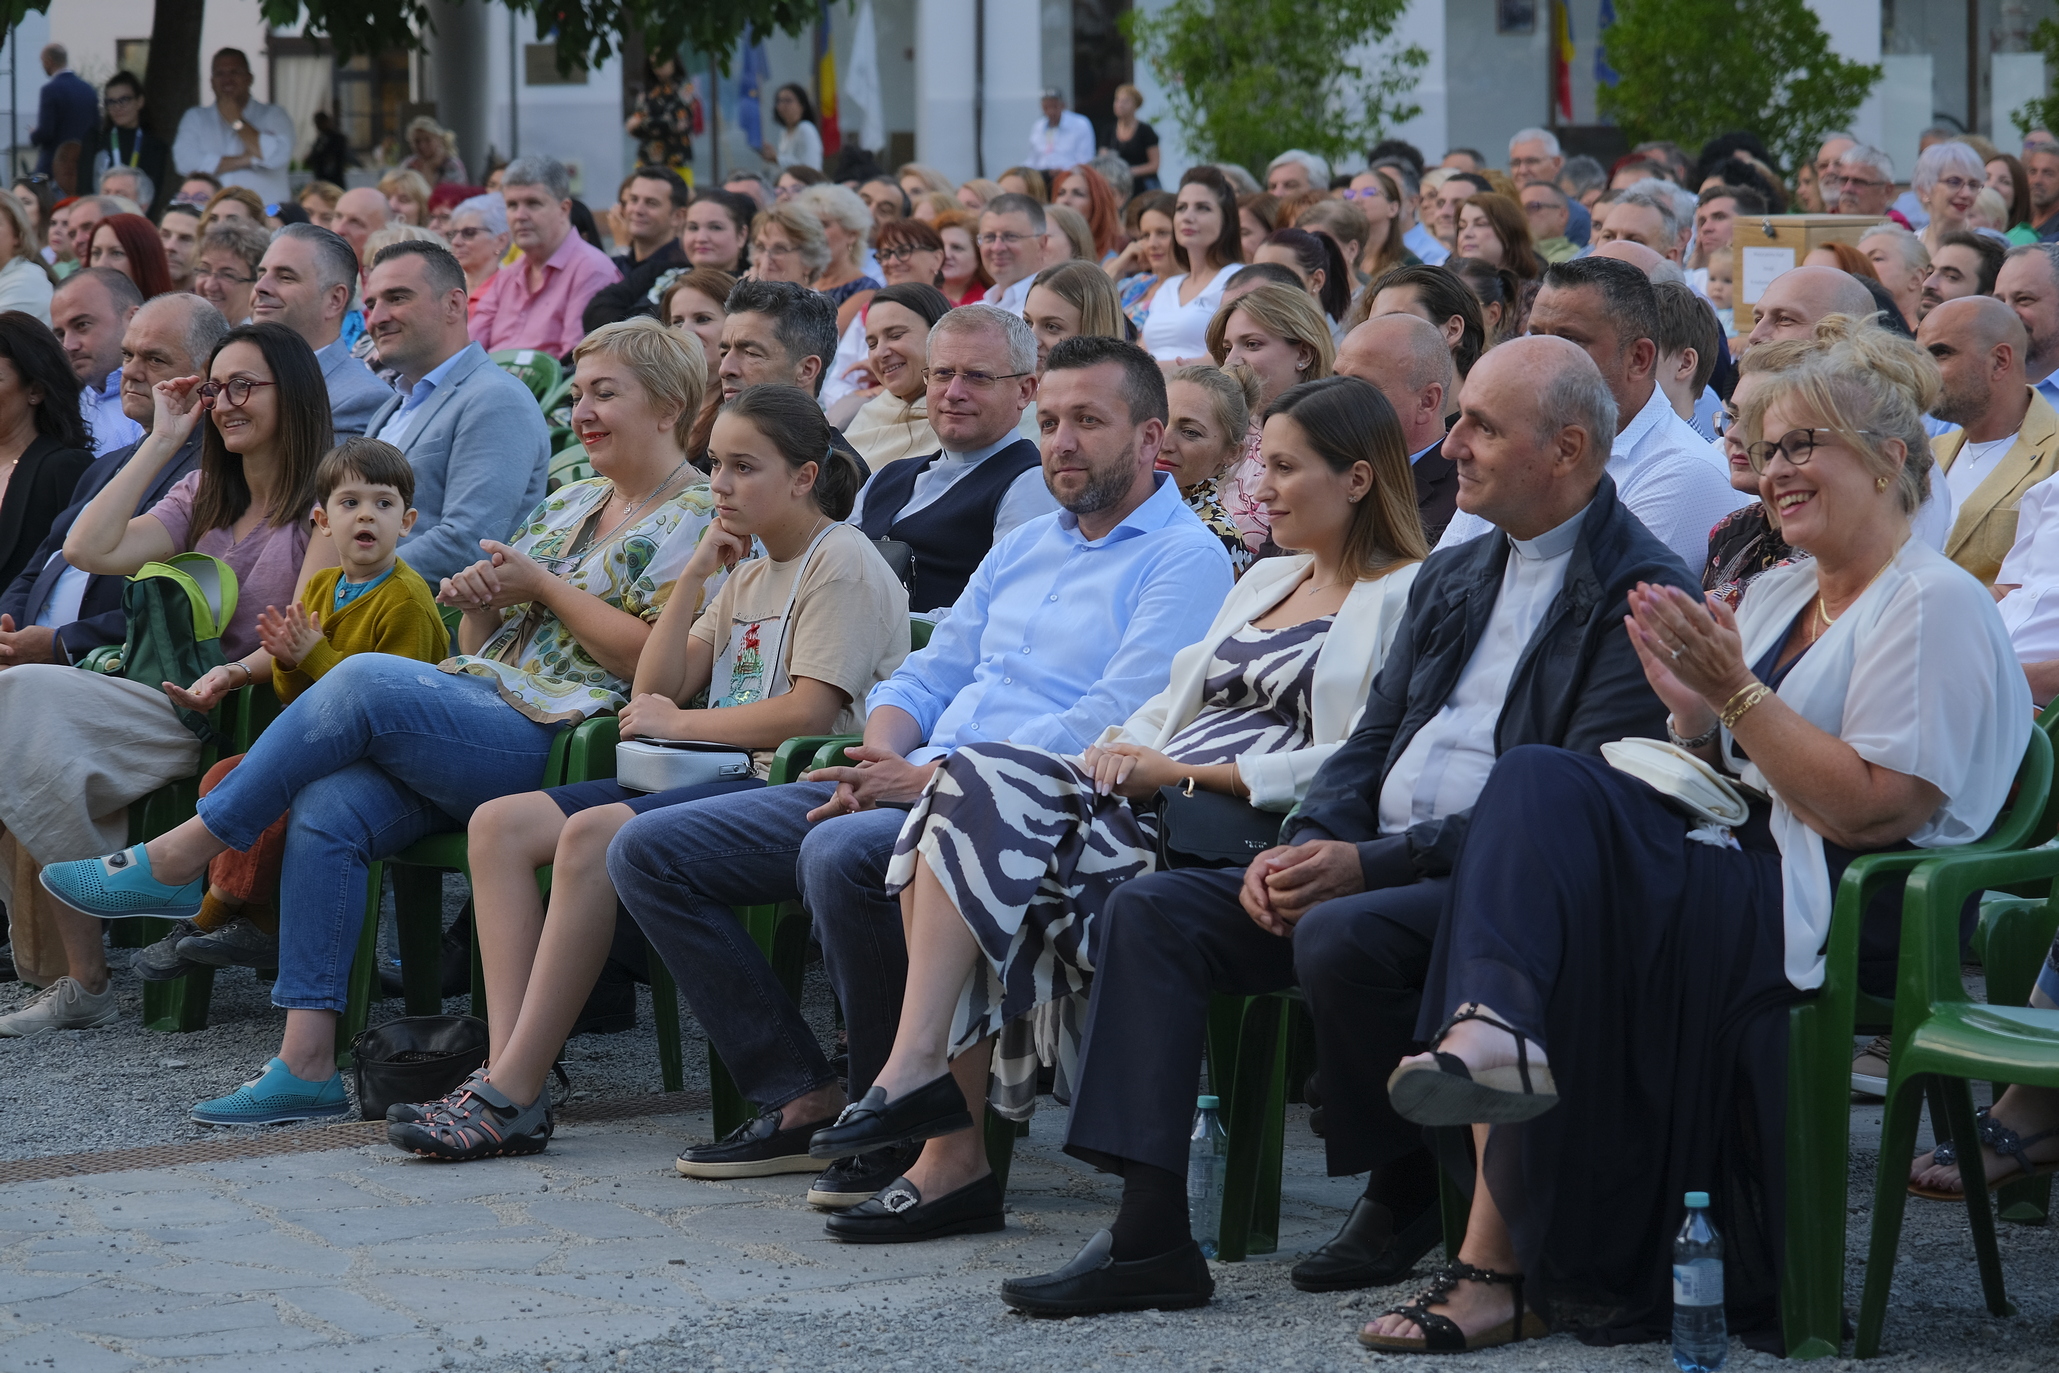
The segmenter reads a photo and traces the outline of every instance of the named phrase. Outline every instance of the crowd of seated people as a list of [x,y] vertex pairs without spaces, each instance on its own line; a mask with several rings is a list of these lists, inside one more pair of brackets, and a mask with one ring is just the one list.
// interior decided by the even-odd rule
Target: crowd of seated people
[[[1740,339],[1713,307],[1695,203],[1662,151],[1594,187],[1565,181],[1555,138],[1527,129],[1510,146],[1528,184],[1388,144],[1355,175],[1291,150],[1255,193],[1242,169],[1200,166],[1122,203],[1096,166],[1013,170],[954,188],[926,167],[839,183],[802,164],[692,192],[671,168],[635,168],[609,211],[611,259],[551,157],[509,164],[494,192],[311,188],[303,222],[275,223],[247,186],[180,186],[155,229],[107,194],[66,203],[64,273],[37,310],[0,312],[0,880],[16,977],[38,990],[0,1020],[0,1039],[109,1025],[124,1014],[104,921],[174,920],[128,967],[147,980],[229,965],[277,969],[278,1051],[191,1111],[217,1126],[331,1119],[354,1109],[336,1059],[370,866],[433,834],[466,836],[488,1061],[445,1095],[388,1112],[395,1147],[453,1162],[547,1150],[557,1121],[550,1073],[627,935],[664,963],[753,1114],[725,1138],[688,1141],[673,1167],[689,1180],[803,1174],[835,1240],[897,1244],[1006,1226],[981,1117],[1027,1118],[1043,1088],[1070,1106],[1065,1150],[1121,1180],[1118,1210],[1070,1264],[1000,1284],[1009,1307],[1057,1315],[1204,1305],[1215,1285],[1189,1217],[1184,1170],[1212,996],[1298,991],[1312,1026],[1327,1171],[1364,1180],[1343,1227],[1287,1274],[1311,1293],[1391,1286],[1440,1238],[1440,1174],[1471,1196],[1458,1255],[1358,1334],[1389,1353],[1476,1350],[1566,1329],[1603,1342],[1661,1337],[1681,1191],[1718,1174],[1734,1330],[1777,1329],[1788,1008],[1816,991],[1837,878],[1861,854],[1968,843],[2001,813],[2040,705],[2059,695],[2058,495],[2059,249],[1974,243],[1943,214],[1923,250],[1956,270],[1908,324],[1863,282],[1861,249],[1776,277]],[[218,559],[238,582],[216,665],[189,682],[132,680],[91,655],[132,640],[128,579],[183,554]],[[612,777],[542,788],[554,743],[600,714],[626,738],[720,747],[736,775],[646,792]],[[848,1037],[839,1066],[735,911],[778,901],[803,905]],[[280,716],[203,778],[192,819],[132,845],[129,809],[199,771],[209,714],[245,687],[274,692]],[[1602,753],[1618,740],[1668,743],[1741,787],[1749,818],[1716,834]],[[2053,1094],[2015,1087],[1983,1119],[1989,1179],[2059,1166]],[[1860,985],[1893,994],[1899,888],[1863,912]],[[1255,857],[1222,867],[1181,857],[1178,825],[1237,824]],[[835,762],[773,786],[772,753],[797,736],[853,737]],[[1908,1163],[1917,1195],[1958,1196],[1961,1161],[1947,1145]],[[563,360],[563,391],[532,390],[505,352]],[[7,219],[57,243],[48,205]]]

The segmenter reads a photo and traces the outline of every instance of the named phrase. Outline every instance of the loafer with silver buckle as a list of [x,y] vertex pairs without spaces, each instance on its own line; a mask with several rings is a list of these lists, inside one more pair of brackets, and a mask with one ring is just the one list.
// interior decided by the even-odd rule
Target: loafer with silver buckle
[[916,1242],[962,1234],[996,1232],[1005,1228],[1003,1191],[998,1176],[989,1173],[957,1190],[929,1201],[903,1176],[860,1205],[830,1215],[824,1229],[831,1238],[853,1243],[887,1244]]

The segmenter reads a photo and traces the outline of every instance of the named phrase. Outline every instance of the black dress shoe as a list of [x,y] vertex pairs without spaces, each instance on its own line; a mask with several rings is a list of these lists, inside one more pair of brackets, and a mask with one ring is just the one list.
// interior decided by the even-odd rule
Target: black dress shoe
[[860,1205],[830,1215],[824,1229],[829,1236],[846,1242],[880,1244],[916,1242],[960,1234],[997,1232],[1005,1228],[1002,1187],[997,1176],[990,1173],[959,1189],[929,1202],[924,1200],[916,1187],[902,1177]]
[[749,1178],[815,1171],[817,1165],[807,1152],[806,1140],[821,1128],[821,1122],[812,1122],[785,1129],[780,1128],[781,1108],[770,1108],[742,1124],[719,1142],[688,1147],[676,1160],[676,1171],[684,1177],[707,1179]]
[[815,1133],[808,1150],[817,1159],[836,1159],[904,1143],[920,1141],[972,1128],[973,1120],[956,1080],[947,1073],[889,1103],[882,1088],[874,1085],[861,1100],[847,1106],[832,1125]]
[[840,1210],[862,1204],[900,1177],[914,1164],[922,1149],[920,1143],[891,1147],[835,1161],[814,1180],[806,1196],[808,1205],[829,1210]]
[[1169,1310],[1199,1307],[1211,1301],[1214,1285],[1206,1260],[1194,1240],[1168,1253],[1141,1260],[1120,1263],[1111,1258],[1112,1234],[1105,1229],[1096,1233],[1072,1261],[1057,1271],[1033,1277],[1005,1280],[1001,1286],[1002,1301],[1011,1308],[1036,1315],[1065,1316],[1150,1309]]
[[1294,1287],[1306,1292],[1322,1292],[1386,1286],[1401,1280],[1435,1244],[1441,1232],[1441,1213],[1434,1201],[1397,1229],[1391,1209],[1361,1196],[1337,1235],[1296,1264],[1289,1277]]

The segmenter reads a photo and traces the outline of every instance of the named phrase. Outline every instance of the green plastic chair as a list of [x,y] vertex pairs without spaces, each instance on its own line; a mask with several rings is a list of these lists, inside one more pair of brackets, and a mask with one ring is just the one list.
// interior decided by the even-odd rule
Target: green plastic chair
[[[1969,1079],[1977,1077],[2017,1084],[2059,1088],[2059,1011],[1972,1002],[1965,992],[1959,966],[1958,913],[1967,897],[1984,889],[2059,878],[2059,849],[2040,848],[2016,853],[1956,854],[1922,866],[1910,877],[1905,897],[1893,1043],[1869,1254],[1855,1350],[1862,1359],[1878,1354],[1907,1194],[1902,1161],[1913,1156],[1918,1119],[1926,1092],[1961,1160],[1979,1160],[1980,1148]],[[1987,1310],[1997,1316],[2011,1316],[1986,1188],[1965,1189],[1968,1219]],[[2020,952],[2011,971],[2021,976],[2026,967]],[[1998,954],[1990,932],[1990,959]]]
[[550,460],[547,471],[547,488],[553,491],[570,482],[584,479],[594,474],[585,449],[576,442],[557,451]]
[[529,349],[495,351],[489,355],[490,361],[522,382],[532,393],[540,405],[558,390],[563,382],[563,370],[557,359],[541,351]]
[[[215,969],[200,968],[172,980],[143,982],[143,1021],[146,1029],[163,1033],[193,1032],[206,1027]],[[196,813],[200,779],[221,759],[220,751],[204,743],[194,776],[167,785],[132,804],[128,810],[129,844],[144,843],[177,827]],[[281,708],[268,682],[257,682],[229,694],[209,717],[215,728],[230,741],[235,752],[244,752]],[[142,948],[160,939],[174,928],[170,920],[147,918],[114,922],[111,942],[117,947]]]
[[[1985,970],[1987,998],[1989,1005],[2026,1006],[2038,972],[2059,930],[2059,903],[2041,899],[2009,897],[1983,903],[1973,947]],[[2051,1176],[2007,1182],[1997,1193],[1997,1212],[2001,1219],[2020,1224],[2043,1225],[2051,1215]],[[1998,1096],[2008,1084],[1993,1083],[1993,1093]]]

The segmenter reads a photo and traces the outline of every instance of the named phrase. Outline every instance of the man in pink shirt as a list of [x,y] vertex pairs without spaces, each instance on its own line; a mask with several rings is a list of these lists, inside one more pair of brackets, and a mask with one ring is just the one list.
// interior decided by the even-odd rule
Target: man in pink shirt
[[621,278],[612,260],[573,231],[569,212],[571,202],[567,169],[548,155],[518,158],[505,169],[502,189],[509,231],[523,255],[520,261],[495,273],[483,290],[469,320],[470,337],[488,351],[529,348],[563,358],[585,337],[581,315],[597,291]]

